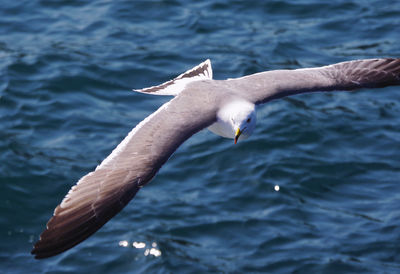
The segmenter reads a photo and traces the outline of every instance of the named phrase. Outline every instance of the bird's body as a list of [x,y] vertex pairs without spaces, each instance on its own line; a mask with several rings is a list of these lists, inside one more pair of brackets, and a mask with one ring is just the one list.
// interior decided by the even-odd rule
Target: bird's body
[[235,139],[235,143],[250,136],[254,129],[256,122],[255,106],[260,104],[294,94],[319,91],[352,90],[359,88],[375,88],[393,85],[400,85],[400,59],[370,59],[345,62],[319,68],[267,71],[235,79],[221,80],[213,80],[210,60],[208,60],[174,79],[163,84],[136,91],[151,94],[176,96],[136,126],[102,163],[93,171],[83,177],[71,189],[61,203],[55,210],[39,240],[32,251],[36,258],[44,258],[56,255],[78,244],[94,233],[121,210],[135,195],[139,189],[149,182],[177,148],[195,133],[207,127],[215,133],[224,137]]

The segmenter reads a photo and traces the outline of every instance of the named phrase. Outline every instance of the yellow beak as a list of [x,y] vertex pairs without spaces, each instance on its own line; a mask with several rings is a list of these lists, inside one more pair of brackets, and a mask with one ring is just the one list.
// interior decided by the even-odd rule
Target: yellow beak
[[234,144],[237,144],[237,141],[239,137],[242,133],[242,132],[239,127],[236,131],[234,139]]

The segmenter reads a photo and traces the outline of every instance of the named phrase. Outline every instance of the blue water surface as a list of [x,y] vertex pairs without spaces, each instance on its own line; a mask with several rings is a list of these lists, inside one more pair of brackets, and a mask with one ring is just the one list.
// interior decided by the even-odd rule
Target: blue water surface
[[365,89],[353,93],[304,94],[271,102],[258,108],[258,127],[250,139],[233,146],[232,140],[222,138],[204,130],[183,144],[150,184],[145,187],[126,208],[89,239],[63,254],[44,260],[35,260],[30,251],[56,206],[78,179],[95,168],[127,134],[133,127],[171,98],[133,93],[131,89],[155,85],[172,78],[208,58],[212,60],[215,79],[237,77],[266,70],[311,67],[354,59],[381,57],[400,57],[400,2],[392,0],[333,1],[302,0],[244,1],[211,0],[201,1],[166,0],[136,1],[7,1],[2,0],[0,11],[0,273],[262,273],[400,273],[400,87]]

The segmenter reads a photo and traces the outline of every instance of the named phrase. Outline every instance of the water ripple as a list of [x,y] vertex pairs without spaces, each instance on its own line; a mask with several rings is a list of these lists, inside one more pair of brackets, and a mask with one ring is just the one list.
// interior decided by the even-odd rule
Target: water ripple
[[235,146],[231,142],[203,130],[181,146],[152,182],[141,191],[132,203],[94,236],[64,254],[44,261],[34,261],[29,252],[56,205],[75,182],[104,159],[135,125],[169,99],[132,93],[131,89],[154,85],[170,79],[207,58],[212,58],[215,78],[221,79],[274,69],[294,69],[307,66],[317,66],[356,58],[399,57],[398,33],[400,6],[397,1],[333,1],[324,3],[308,0],[294,1],[228,1],[224,0],[192,1],[173,0],[157,1],[41,1],[4,1],[0,14],[0,197],[1,269],[9,273],[26,273],[27,269],[38,273],[73,272],[204,273],[213,272],[234,273],[238,272],[369,273],[397,273],[399,269],[398,235],[399,167],[399,97],[396,87],[347,93],[303,95],[272,102],[258,109],[258,126],[252,138]]

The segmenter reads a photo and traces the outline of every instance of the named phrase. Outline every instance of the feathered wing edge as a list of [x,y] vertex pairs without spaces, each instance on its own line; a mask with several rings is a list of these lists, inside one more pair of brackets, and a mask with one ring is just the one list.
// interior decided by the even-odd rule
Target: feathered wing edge
[[394,85],[400,85],[400,58],[385,58],[381,59],[368,59],[343,62],[322,67],[298,69],[294,70],[279,70],[263,72],[227,81],[240,89],[241,94],[250,101],[259,104],[267,102],[274,99],[278,99],[283,97],[301,93],[324,91],[345,90],[353,90],[361,88],[379,88]]
[[115,215],[122,210],[125,206],[135,195],[141,187],[150,181],[175,150],[187,139],[195,133],[215,122],[216,113],[215,106],[207,101],[194,103],[192,96],[177,96],[163,106],[136,126],[108,157],[92,172],[81,178],[75,186],[73,186],[61,203],[57,207],[54,212],[39,240],[35,244],[31,252],[38,259],[54,256],[78,244],[93,234]]
[[[78,197],[78,201],[72,201],[72,205],[64,208],[61,204],[57,206],[52,217],[47,224],[45,229],[41,235],[39,241],[36,242],[31,252],[38,259],[54,256],[75,246],[86,239],[98,230],[110,219],[120,212],[125,205],[135,196],[139,189],[136,181],[130,182],[122,182],[120,190],[115,191],[112,186],[102,189],[96,186],[98,182],[104,180],[104,177],[115,176],[116,179],[120,176],[112,175],[107,175],[105,169],[90,173],[83,177],[73,190],[81,192],[82,197]],[[97,197],[93,201],[92,197]]]
[[172,80],[171,80],[159,85],[145,88],[141,89],[133,89],[133,91],[143,93],[157,95],[170,95],[175,96],[185,89],[187,84],[195,81],[204,80],[212,80],[213,76],[212,68],[210,59],[208,59],[195,67],[183,73]]
[[333,85],[325,87],[327,91],[334,90],[352,90],[362,88],[380,88],[395,85],[400,85],[400,59],[390,58],[383,59],[372,59],[358,60],[339,63],[320,68],[320,73],[326,77],[333,80]]

